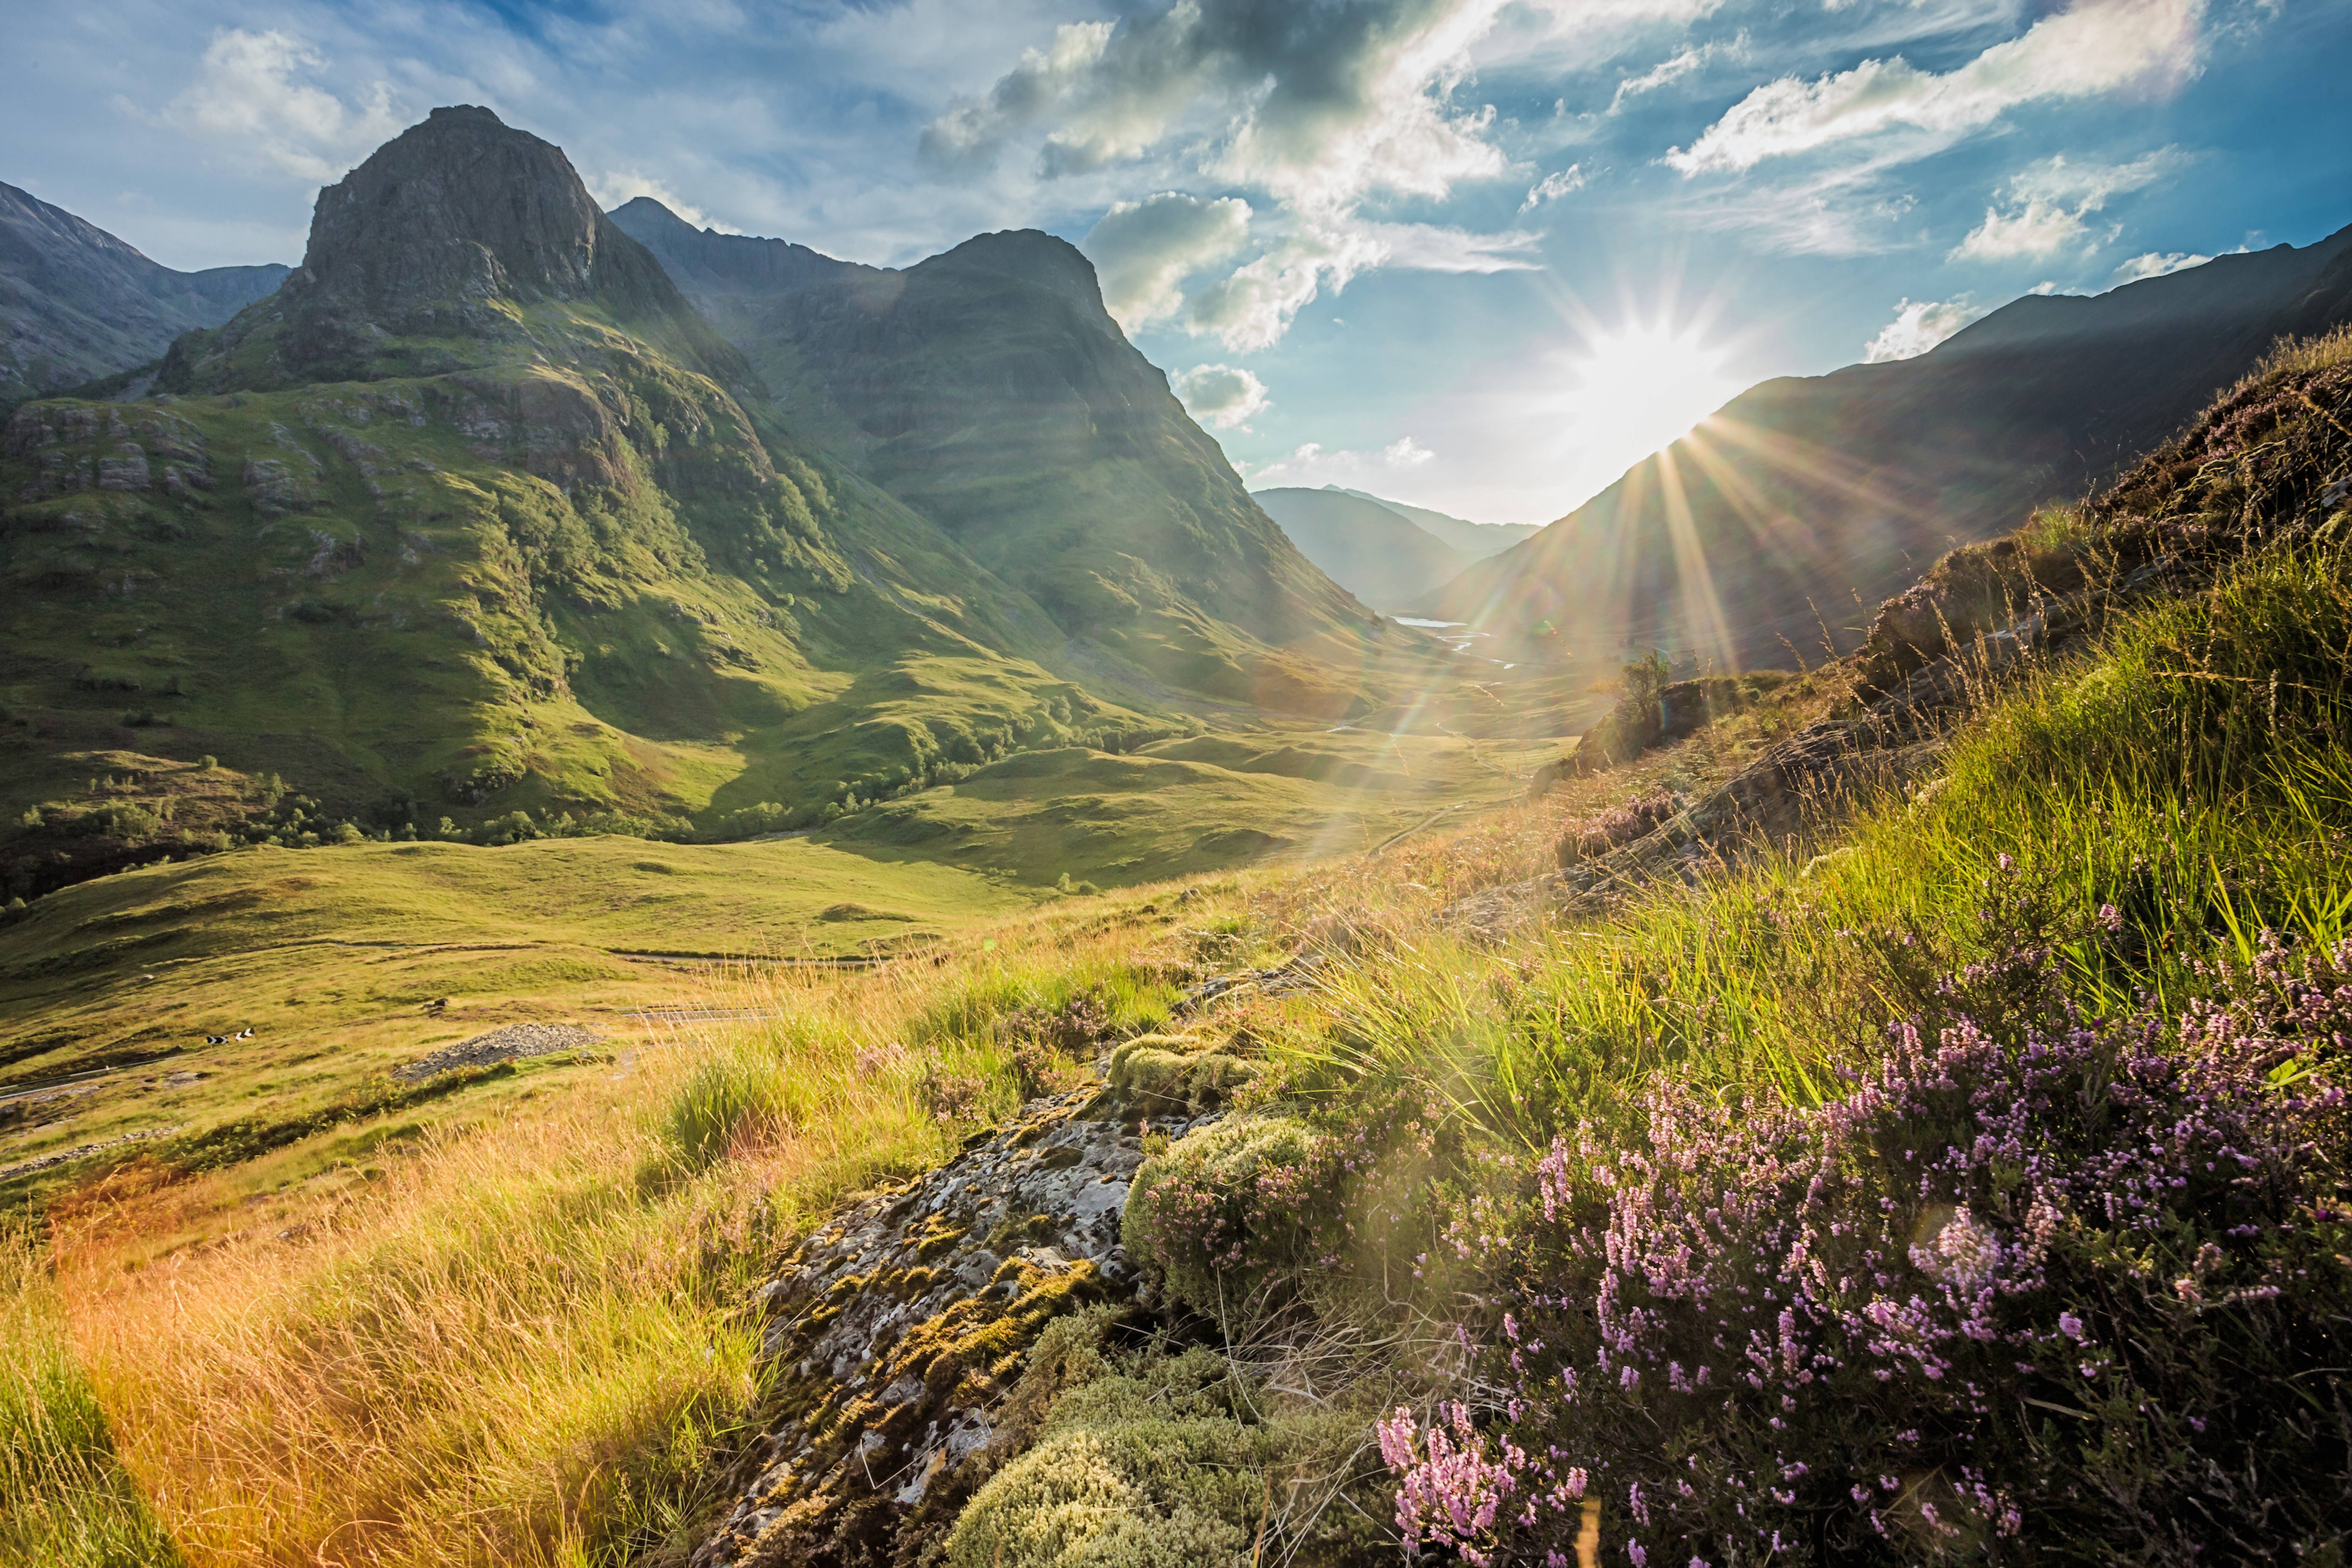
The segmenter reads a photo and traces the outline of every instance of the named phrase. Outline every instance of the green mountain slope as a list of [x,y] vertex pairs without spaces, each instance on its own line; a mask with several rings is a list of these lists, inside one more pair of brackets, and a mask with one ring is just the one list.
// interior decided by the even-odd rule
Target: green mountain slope
[[1253,493],[1253,497],[1312,562],[1363,601],[1378,609],[1413,604],[1467,566],[1472,558],[1455,549],[1385,505],[1335,489],[1280,487]]
[[0,700],[10,734],[0,791],[15,835],[0,851],[11,884],[47,885],[58,826],[17,824],[22,809],[101,771],[89,758],[115,748],[280,774],[340,810],[388,822],[529,810],[710,820],[768,802],[776,827],[852,795],[866,800],[1034,742],[1102,737],[1142,722],[1045,668],[1065,637],[1038,606],[891,496],[799,446],[776,425],[742,360],[698,319],[650,256],[599,214],[560,151],[477,110],[446,110],[404,134],[321,196],[308,258],[278,294],[173,347],[157,398],[117,404],[68,401],[26,405],[0,434],[0,560],[13,611],[0,629]]
[[1626,649],[1659,646],[1723,661],[1782,664],[1791,643],[1812,656],[1826,637],[1842,649],[1859,640],[1858,612],[1895,591],[1953,545],[1988,539],[2019,525],[2037,504],[2076,497],[2172,435],[2221,387],[2248,371],[2282,335],[2317,333],[2352,318],[2352,228],[2313,246],[2230,256],[2091,298],[2025,296],[1913,361],[1849,367],[1824,377],[1776,379],[1753,389],[1535,538],[1475,568],[1423,602],[1424,612],[1510,638],[1549,632],[1579,651],[1615,659]]
[[1184,413],[1160,373],[1130,345],[1104,308],[1091,267],[1072,246],[1033,230],[983,235],[900,272],[845,264],[787,243],[698,232],[647,197],[614,212],[616,224],[646,244],[709,319],[746,354],[774,392],[781,414],[945,529],[975,560],[1034,597],[1065,631],[1192,693],[1304,712],[1340,714],[1356,707],[1368,614],[1300,554],[1251,498],[1213,440]]
[[290,270],[280,264],[216,267],[186,274],[160,265],[116,236],[15,186],[0,183],[0,409],[152,361],[184,330],[218,325],[246,305],[277,288]]

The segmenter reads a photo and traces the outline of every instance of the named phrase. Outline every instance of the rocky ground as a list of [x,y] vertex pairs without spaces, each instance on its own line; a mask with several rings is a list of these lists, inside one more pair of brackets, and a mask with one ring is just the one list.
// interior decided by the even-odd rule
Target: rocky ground
[[490,1065],[509,1061],[596,1046],[602,1039],[593,1030],[574,1025],[515,1024],[445,1047],[394,1071],[392,1077],[414,1082],[457,1068]]
[[769,1568],[815,1562],[888,1562],[942,1531],[999,1460],[991,1415],[1045,1324],[1074,1308],[1108,1301],[1152,1302],[1119,1243],[1123,1207],[1149,1133],[1180,1136],[1215,1114],[1151,1119],[1143,1094],[1090,1086],[1033,1103],[1016,1121],[982,1135],[950,1165],[859,1201],[797,1248],[757,1300],[769,1317],[762,1355],[781,1375],[760,1438],[742,1459],[740,1497],[694,1560],[698,1568]]

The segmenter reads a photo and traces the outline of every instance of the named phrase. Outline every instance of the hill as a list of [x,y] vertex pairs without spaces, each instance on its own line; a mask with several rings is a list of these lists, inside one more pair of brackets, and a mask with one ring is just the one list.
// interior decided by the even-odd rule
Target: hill
[[1091,266],[1073,246],[1034,230],[985,235],[901,271],[842,263],[787,242],[698,232],[649,197],[619,207],[613,219],[652,250],[701,310],[765,377],[781,417],[945,530],[971,558],[1042,604],[1061,628],[1173,685],[1213,697],[1312,712],[1344,712],[1363,655],[1367,613],[1310,563],[1253,501],[1214,443],[1181,409],[1161,372],[1131,346],[1104,308]]
[[290,269],[278,264],[179,271],[157,264],[122,240],[12,185],[0,183],[0,413],[26,399],[70,388],[155,360],[183,331],[221,324],[247,304],[277,289]]
[[1403,517],[1475,561],[1494,555],[1541,531],[1540,525],[1479,523],[1367,492],[1327,485],[1323,487],[1380,505]]
[[[753,829],[788,826],[1035,742],[1108,741],[1146,720],[1045,667],[1066,637],[1033,600],[992,574],[925,517],[797,444],[772,421],[750,367],[696,315],[652,257],[599,212],[560,151],[478,109],[438,110],[320,194],[308,256],[280,292],[173,345],[153,396],[131,402],[48,401],[19,408],[0,436],[0,559],[13,611],[0,629],[0,701],[16,738],[0,767],[9,834],[0,862],[16,893],[53,885],[81,847],[129,835],[155,852],[191,838],[137,813],[102,812],[101,758],[131,752],[183,764],[211,755],[230,773],[312,796],[318,828],[352,818],[371,831],[529,811],[639,831],[751,811]],[[28,805],[64,797],[75,810],[17,819]]]
[[1252,493],[1254,498],[1315,566],[1370,607],[1390,610],[1419,601],[1433,586],[1449,580],[1474,559],[1446,544],[1386,505],[1333,489],[1279,487]]
[[2037,504],[2077,497],[2174,434],[2219,387],[2244,372],[2283,335],[2316,333],[2352,317],[2352,228],[2309,246],[2234,256],[2088,298],[2028,296],[2002,308],[1916,359],[1767,382],[1751,390],[1536,538],[1467,571],[1418,608],[1533,646],[1612,661],[1630,648],[1659,647],[1723,662],[1782,664],[1791,645],[1809,656],[1857,641],[1860,615],[1955,545],[1989,538],[2018,525]]

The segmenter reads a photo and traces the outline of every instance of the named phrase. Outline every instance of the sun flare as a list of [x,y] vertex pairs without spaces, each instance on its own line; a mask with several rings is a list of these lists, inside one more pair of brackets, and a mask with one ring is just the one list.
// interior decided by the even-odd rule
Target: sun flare
[[1725,349],[1707,341],[1697,329],[1630,322],[1612,330],[1589,337],[1584,352],[1570,362],[1573,383],[1566,394],[1570,440],[1621,469],[1682,436],[1736,393],[1740,384],[1725,368]]

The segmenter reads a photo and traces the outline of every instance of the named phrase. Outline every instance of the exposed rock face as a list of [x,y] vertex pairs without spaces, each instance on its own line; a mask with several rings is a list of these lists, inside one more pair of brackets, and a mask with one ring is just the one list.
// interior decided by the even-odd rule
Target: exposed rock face
[[689,308],[654,258],[599,211],[561,148],[506,125],[486,108],[437,108],[319,196],[304,263],[287,281],[281,298],[290,329],[282,351],[290,362],[323,377],[366,357],[371,337],[458,334],[495,338],[513,335],[516,325],[491,302],[600,300],[623,316],[686,316]]
[[[798,1247],[758,1299],[769,1317],[762,1355],[780,1369],[782,1388],[772,1406],[770,1432],[747,1453],[742,1495],[693,1560],[698,1568],[762,1568],[912,1563],[943,1531],[991,1468],[991,1408],[1018,1375],[1027,1350],[1052,1318],[1096,1301],[1138,1298],[1140,1283],[1119,1242],[1129,1186],[1143,1159],[1141,1101],[1091,1089],[1034,1103],[1024,1116],[944,1167],[857,1203]],[[1177,1137],[1214,1115],[1185,1120],[1181,1111],[1152,1126]]]
[[11,185],[0,183],[0,407],[129,370],[156,358],[184,330],[219,325],[245,306],[276,289],[290,269],[278,264],[182,272],[162,266],[111,234]]
[[453,302],[486,299],[580,299],[601,296],[628,305],[667,307],[680,300],[651,256],[620,232],[595,205],[561,149],[504,124],[487,108],[441,108],[380,149],[342,181],[320,192],[305,261],[289,285],[289,303],[351,312],[399,331],[430,327]]

